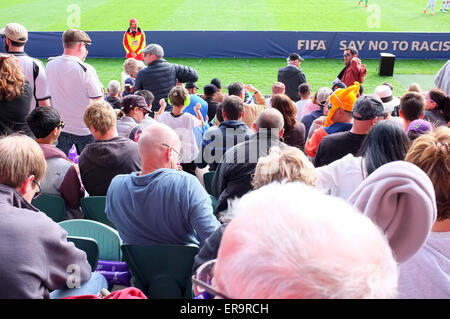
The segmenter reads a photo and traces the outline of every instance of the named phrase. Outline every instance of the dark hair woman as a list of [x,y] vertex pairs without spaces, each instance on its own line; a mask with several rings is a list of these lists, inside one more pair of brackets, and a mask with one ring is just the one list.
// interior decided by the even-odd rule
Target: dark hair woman
[[450,97],[445,94],[442,90],[436,89],[431,89],[426,95],[426,109],[424,119],[430,122],[436,127],[442,125],[447,126],[447,123],[450,122]]
[[283,116],[284,120],[284,129],[283,140],[287,145],[299,148],[304,151],[305,139],[305,128],[304,124],[296,121],[297,110],[296,106],[288,96],[284,94],[277,94],[272,97],[271,102],[271,106],[281,112]]

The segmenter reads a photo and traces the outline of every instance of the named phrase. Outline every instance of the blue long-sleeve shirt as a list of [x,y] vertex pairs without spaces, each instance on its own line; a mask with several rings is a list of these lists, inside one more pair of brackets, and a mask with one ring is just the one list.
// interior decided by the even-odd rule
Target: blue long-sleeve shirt
[[135,172],[128,175],[118,175],[112,181],[107,193],[106,214],[116,227],[125,244],[147,245],[164,244],[177,244],[181,245],[192,244],[200,245],[221,225],[213,214],[213,210],[209,196],[196,177],[187,173],[173,169],[163,168],[139,177],[140,172]]

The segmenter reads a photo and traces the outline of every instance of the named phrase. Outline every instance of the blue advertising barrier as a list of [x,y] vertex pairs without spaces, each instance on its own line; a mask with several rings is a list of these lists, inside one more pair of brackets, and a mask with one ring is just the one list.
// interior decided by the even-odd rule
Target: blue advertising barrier
[[[166,57],[213,58],[228,58],[232,57],[247,58],[286,58],[290,53],[295,52],[306,58],[341,58],[343,50],[348,46],[354,46],[360,51],[359,56],[364,59],[374,59],[379,58],[381,52],[394,53],[398,59],[450,59],[450,33],[362,32],[307,32],[285,31],[146,31],[147,43],[157,43],[163,46]],[[89,49],[89,58],[113,58],[126,57],[122,42],[124,31],[87,31],[93,42]],[[62,53],[61,32],[30,32],[26,52],[32,56],[42,58],[60,55]]]

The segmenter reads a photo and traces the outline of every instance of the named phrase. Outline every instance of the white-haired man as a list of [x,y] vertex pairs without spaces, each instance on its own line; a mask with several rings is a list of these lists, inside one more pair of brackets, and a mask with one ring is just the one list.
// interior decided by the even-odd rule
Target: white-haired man
[[[220,297],[239,299],[345,299],[368,298],[395,298],[397,294],[398,269],[397,264],[387,241],[382,233],[369,218],[356,211],[344,201],[321,193],[315,189],[300,183],[284,184],[270,184],[246,195],[233,205],[231,211],[233,218],[224,231],[219,250],[217,260],[210,261],[208,265],[214,264],[214,281],[209,292]],[[200,280],[206,277],[204,272],[212,268],[205,264],[196,271]],[[202,288],[203,281],[198,282],[194,279],[198,287]]]
[[120,82],[116,80],[112,80],[108,83],[108,87],[107,90],[108,94],[105,98],[106,101],[115,109],[121,109],[122,98],[121,97],[121,89]]

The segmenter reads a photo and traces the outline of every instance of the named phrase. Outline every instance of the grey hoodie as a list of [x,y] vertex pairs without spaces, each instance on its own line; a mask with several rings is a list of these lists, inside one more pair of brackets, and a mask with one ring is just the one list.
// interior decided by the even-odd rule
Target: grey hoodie
[[76,248],[73,243],[67,241],[67,232],[43,213],[39,211],[29,203],[13,188],[0,184],[0,299],[36,299],[49,298],[49,290],[64,289],[71,273],[67,272],[68,266],[73,265],[79,269],[80,284],[90,279],[91,269],[84,252]]

